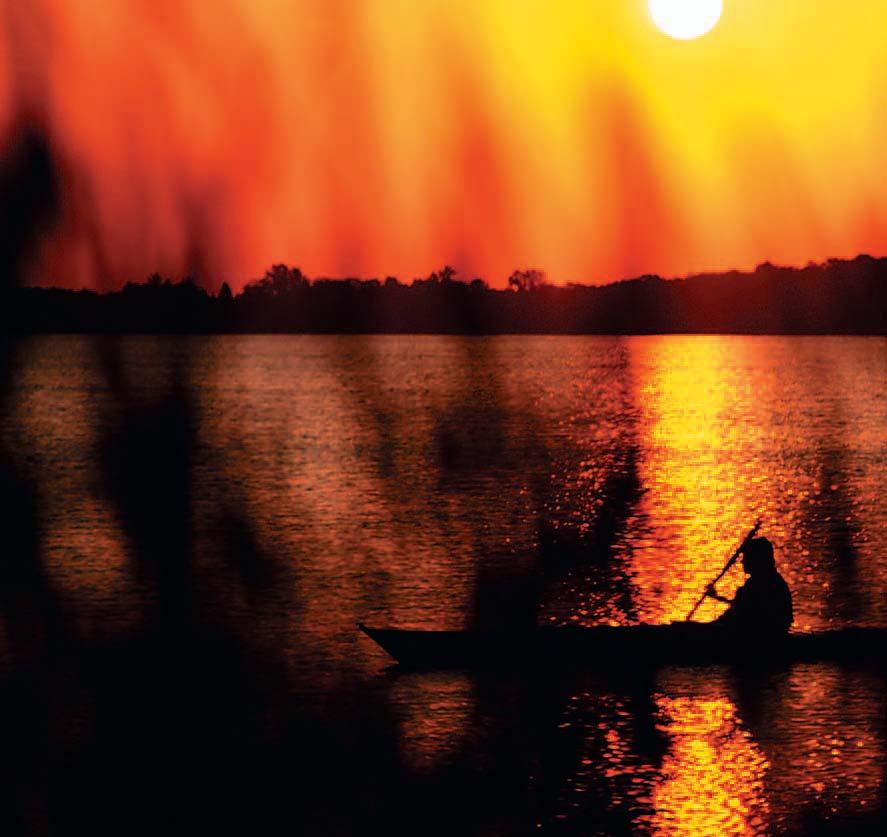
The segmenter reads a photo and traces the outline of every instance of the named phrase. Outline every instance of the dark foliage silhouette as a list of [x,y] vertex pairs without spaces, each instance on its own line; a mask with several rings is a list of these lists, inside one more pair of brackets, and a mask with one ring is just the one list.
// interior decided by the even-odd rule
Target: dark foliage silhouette
[[226,283],[215,297],[189,279],[175,283],[155,275],[144,284],[127,284],[122,290],[101,295],[91,292],[32,287],[17,291],[19,316],[13,325],[21,332],[110,332],[207,333],[228,332],[497,334],[501,333],[606,334],[695,333],[788,334],[887,334],[887,259],[862,256],[850,261],[835,260],[799,269],[762,264],[752,273],[729,272],[672,280],[651,276],[600,286],[548,284],[542,270],[517,270],[508,278],[508,290],[492,290],[482,280],[460,281],[450,265],[406,286],[393,277],[379,280],[307,278],[300,269],[277,263],[235,297]]

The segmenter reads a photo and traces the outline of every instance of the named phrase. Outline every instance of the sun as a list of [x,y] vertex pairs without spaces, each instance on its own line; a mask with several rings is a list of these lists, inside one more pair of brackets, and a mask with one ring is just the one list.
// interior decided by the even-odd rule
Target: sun
[[688,40],[700,37],[713,29],[720,19],[723,11],[723,0],[649,0],[649,11],[654,22],[661,31],[675,39]]

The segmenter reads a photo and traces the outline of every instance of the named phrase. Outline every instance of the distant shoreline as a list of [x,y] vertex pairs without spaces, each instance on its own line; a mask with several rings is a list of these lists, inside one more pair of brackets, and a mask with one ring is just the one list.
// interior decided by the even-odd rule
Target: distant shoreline
[[449,267],[406,285],[391,276],[385,280],[308,279],[298,269],[278,264],[236,296],[225,283],[214,295],[189,278],[176,283],[155,275],[144,284],[131,283],[111,293],[39,287],[21,287],[7,293],[8,326],[16,334],[195,334],[599,335],[603,336],[654,335],[887,335],[887,259],[862,255],[852,260],[834,260],[800,269],[763,264],[750,274],[736,271],[668,280],[650,275],[600,286],[547,284],[541,270],[514,271],[507,290],[491,289],[481,280],[460,282]]
[[758,337],[765,338],[788,337],[805,338],[848,337],[872,339],[887,339],[886,333],[852,332],[671,332],[472,332],[361,331],[172,331],[124,331],[120,330],[92,331],[18,331],[20,338],[60,336],[81,337],[249,337],[449,337],[486,338],[515,337],[551,337],[564,338],[587,337],[612,338],[647,337]]

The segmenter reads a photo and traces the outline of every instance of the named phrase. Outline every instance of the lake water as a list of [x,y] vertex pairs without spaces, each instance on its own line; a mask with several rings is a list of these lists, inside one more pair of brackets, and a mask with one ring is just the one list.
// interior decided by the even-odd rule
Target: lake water
[[[727,668],[665,669],[646,683],[616,684],[590,674],[544,684],[524,676],[402,673],[354,625],[437,628],[515,624],[624,624],[679,621],[758,517],[794,596],[796,629],[887,624],[887,453],[887,339],[672,336],[625,338],[591,337],[267,336],[83,338],[37,337],[21,345],[13,389],[4,406],[3,436],[19,471],[30,476],[38,499],[41,562],[70,629],[87,644],[138,637],[176,581],[149,569],[178,502],[186,504],[187,610],[196,623],[232,632],[255,659],[274,660],[267,688],[287,709],[341,729],[337,746],[367,779],[342,781],[341,802],[355,810],[351,821],[330,801],[309,801],[318,832],[343,832],[395,810],[399,786],[429,815],[418,829],[488,834],[549,833],[761,834],[816,829],[879,828],[885,813],[885,685],[882,672],[802,664],[750,678]],[[181,470],[157,454],[119,454],[114,439],[145,439],[186,416]],[[15,670],[14,638],[2,636],[4,670]],[[743,580],[736,567],[718,589],[729,596]],[[708,601],[696,618],[710,620],[724,607]],[[329,783],[352,768],[331,758]]]

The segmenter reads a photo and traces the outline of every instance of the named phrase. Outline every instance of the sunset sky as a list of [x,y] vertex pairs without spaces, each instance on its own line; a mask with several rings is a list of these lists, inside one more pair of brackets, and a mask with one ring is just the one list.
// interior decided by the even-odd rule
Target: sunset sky
[[226,280],[236,288],[278,260],[301,266],[308,275],[399,276],[406,280],[451,262],[465,279],[478,275],[499,286],[515,267],[543,267],[555,282],[603,282],[648,272],[669,276],[773,262],[789,264],[887,251],[887,64],[884,59],[887,6],[880,0],[726,0],[720,24],[699,40],[676,41],[655,28],[646,0],[23,0],[0,0],[0,127],[5,137],[26,115],[44,126],[59,162],[65,200],[62,224],[48,237],[31,281],[108,287],[158,270],[174,276],[196,270],[211,288]]

